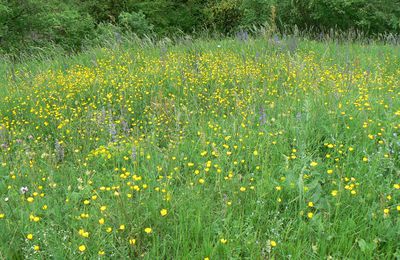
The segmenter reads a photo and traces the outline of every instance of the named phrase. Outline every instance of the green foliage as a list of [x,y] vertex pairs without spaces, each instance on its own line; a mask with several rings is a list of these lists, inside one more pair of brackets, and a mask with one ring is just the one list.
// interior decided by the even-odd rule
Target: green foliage
[[136,12],[143,11],[148,21],[154,25],[154,30],[160,34],[170,34],[179,31],[190,33],[197,28],[201,28],[206,22],[206,11],[207,0],[176,0],[172,1],[168,0],[161,0],[155,1],[141,0],[130,3],[127,7],[128,10],[133,10]]
[[387,31],[400,32],[400,0],[391,1],[393,0],[377,0],[376,5],[370,4],[366,4],[361,8],[357,10],[357,14],[358,18],[357,21],[357,25],[362,29],[367,30],[372,33],[375,32],[382,32]]
[[153,29],[153,25],[149,24],[143,12],[139,11],[140,12],[130,12],[132,13],[123,12],[120,14],[118,19],[119,23],[122,27],[139,35],[142,35],[148,33]]
[[321,30],[332,28],[334,27],[342,30],[357,29],[370,34],[388,31],[395,32],[399,32],[400,26],[400,1],[380,0],[373,1],[363,0],[338,0],[334,1],[326,0],[295,0],[291,1],[278,1],[277,4],[281,25],[297,25],[302,29],[313,26]]
[[124,33],[132,32],[141,35],[153,32],[162,36],[168,36],[176,34],[190,34],[206,30],[214,31],[226,34],[245,29],[251,29],[255,26],[264,26],[275,32],[279,29],[283,34],[296,26],[302,30],[310,30],[316,32],[324,32],[332,28],[343,31],[356,30],[364,35],[371,36],[384,33],[398,34],[400,30],[400,0],[338,0],[334,1],[328,0],[169,0],[74,0],[63,1],[29,0],[24,1],[6,0],[0,0],[0,53],[16,53],[55,45],[66,50],[79,50],[83,44],[92,44],[109,33],[104,34],[105,28]]
[[246,27],[250,27],[254,25],[263,25],[266,23],[268,23],[271,17],[271,9],[274,4],[275,0],[243,0],[241,5],[241,9],[243,13],[243,17],[241,23],[241,25]]
[[94,23],[92,18],[87,14],[81,14],[75,10],[67,10],[61,13],[52,14],[47,18],[52,22],[50,22],[49,30],[48,34],[54,42],[68,49],[76,49],[81,47],[82,40],[86,38],[91,38],[93,34],[94,30]]
[[0,2],[0,42],[1,44],[4,40],[4,37],[7,32],[8,27],[7,26],[5,23],[10,12],[11,11],[4,3]]
[[41,47],[55,43],[60,45],[66,49],[79,49],[83,39],[92,35],[94,27],[94,21],[88,14],[80,13],[72,6],[58,2],[44,3],[40,0],[32,0],[21,3],[17,3],[13,1],[9,1],[6,5],[2,5],[0,12],[2,12],[1,18],[2,24],[1,29],[1,33],[3,41],[2,48],[7,51],[20,51],[30,47]]
[[111,22],[115,23],[117,19],[121,12],[126,11],[126,7],[128,0],[75,0],[78,5],[81,9],[83,11],[87,13],[95,19],[96,23]]
[[234,0],[222,0],[210,6],[209,11],[209,22],[214,25],[217,30],[226,33],[230,32],[234,29],[238,27],[243,16],[243,13],[241,9],[238,1]]

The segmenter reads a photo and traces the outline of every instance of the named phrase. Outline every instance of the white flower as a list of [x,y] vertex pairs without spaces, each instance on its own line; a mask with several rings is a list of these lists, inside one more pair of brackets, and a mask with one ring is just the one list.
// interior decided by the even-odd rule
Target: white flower
[[26,187],[21,187],[20,190],[21,194],[25,194],[29,191],[28,187],[24,186]]

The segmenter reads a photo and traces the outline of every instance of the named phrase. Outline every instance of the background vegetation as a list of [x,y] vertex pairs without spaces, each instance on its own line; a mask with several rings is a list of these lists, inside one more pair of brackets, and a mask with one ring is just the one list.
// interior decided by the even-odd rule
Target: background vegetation
[[350,30],[355,30],[365,35],[371,36],[383,33],[398,33],[400,29],[400,0],[339,0],[335,1],[321,0],[158,0],[74,0],[63,1],[29,0],[24,1],[8,0],[0,0],[0,53],[11,53],[32,52],[38,49],[48,47],[56,48],[60,51],[74,51],[79,50],[86,46],[96,44],[103,41],[109,36],[118,37],[128,32],[140,35],[156,35],[161,36],[179,34],[195,34],[199,32],[209,31],[226,34],[236,33],[240,31],[250,31],[259,26],[267,27],[275,33],[284,31],[295,26],[300,30],[309,30],[316,33],[323,33],[332,28],[345,31]]

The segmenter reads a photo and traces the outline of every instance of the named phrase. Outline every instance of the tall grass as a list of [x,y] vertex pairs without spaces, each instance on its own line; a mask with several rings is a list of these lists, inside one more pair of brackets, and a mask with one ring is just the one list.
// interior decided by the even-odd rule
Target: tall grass
[[51,59],[44,57],[20,63],[4,62],[2,68],[0,115],[0,258],[74,258],[212,259],[350,258],[354,259],[375,258],[391,259],[399,256],[400,146],[398,137],[400,133],[400,55],[398,46],[374,42],[368,44],[349,41],[315,40],[283,35],[255,37],[250,34],[218,39],[139,39],[134,36],[71,56],[55,53]]

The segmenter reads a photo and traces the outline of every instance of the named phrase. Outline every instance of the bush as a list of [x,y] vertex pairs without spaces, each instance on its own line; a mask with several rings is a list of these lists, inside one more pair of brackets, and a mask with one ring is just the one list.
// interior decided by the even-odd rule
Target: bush
[[6,18],[8,15],[10,11],[10,9],[6,6],[0,3],[0,45],[5,40],[4,38],[7,32],[7,25],[5,24],[6,20]]
[[242,17],[243,13],[238,2],[234,0],[223,0],[209,7],[209,22],[211,26],[215,27],[215,29],[219,31],[224,33],[228,33],[233,31],[239,27]]
[[123,28],[139,35],[143,35],[151,32],[153,28],[153,24],[152,26],[147,20],[143,12],[139,11],[140,12],[129,12],[131,13],[123,12],[121,13],[118,18],[119,23],[121,26]]
[[45,47],[54,44],[61,46],[67,50],[79,50],[84,39],[92,37],[95,25],[94,21],[88,14],[82,13],[72,6],[58,2],[44,3],[40,0],[31,0],[20,4],[10,1],[8,6],[0,5],[0,35],[4,40],[0,48],[8,52],[18,52],[25,51],[34,47]]
[[94,20],[87,14],[82,15],[75,10],[66,10],[66,11],[59,13],[52,14],[48,17],[49,21],[49,27],[48,34],[50,39],[57,44],[61,45],[66,49],[72,50],[81,48],[82,43],[85,38],[92,38],[94,33]]
[[292,26],[297,25],[301,29],[306,29],[310,27],[318,28],[316,30],[326,30],[331,28],[335,28],[346,31],[352,29],[359,30],[371,35],[386,32],[399,32],[400,26],[400,5],[399,1],[381,0],[369,1],[371,0],[338,0],[334,1],[328,0],[295,0],[291,1],[277,1],[278,16],[281,28],[287,26]]
[[100,46],[111,46],[116,44],[122,42],[122,38],[123,32],[120,26],[117,26],[110,23],[99,23],[96,29],[93,37],[85,39],[83,45],[87,47]]
[[271,20],[271,9],[275,1],[271,0],[243,0],[241,5],[240,8],[242,10],[243,16],[241,22],[241,26],[246,27],[251,27],[255,25],[263,25]]

